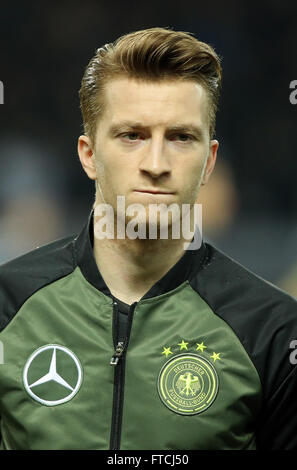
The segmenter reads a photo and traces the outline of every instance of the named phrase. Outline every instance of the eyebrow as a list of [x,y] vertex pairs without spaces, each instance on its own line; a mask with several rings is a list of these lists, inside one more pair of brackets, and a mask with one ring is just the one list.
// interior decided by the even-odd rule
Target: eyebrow
[[[120,132],[127,130],[127,128],[132,129],[143,130],[147,130],[150,126],[144,126],[141,122],[131,121],[123,121],[113,124],[109,129],[109,134],[113,136]],[[191,124],[179,124],[177,125],[171,126],[167,128],[167,132],[177,132],[184,133],[190,132],[198,138],[203,138],[204,134],[203,130],[201,127]]]

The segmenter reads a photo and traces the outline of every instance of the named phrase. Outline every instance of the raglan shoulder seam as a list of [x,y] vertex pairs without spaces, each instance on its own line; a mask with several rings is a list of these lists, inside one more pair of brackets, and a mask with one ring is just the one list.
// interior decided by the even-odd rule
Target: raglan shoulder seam
[[[33,285],[31,289],[28,289],[28,292],[24,291],[18,303],[17,298],[13,298],[15,285],[13,287],[13,282],[7,281],[7,286],[3,286],[4,293],[2,295],[4,303],[6,298],[9,305],[5,310],[5,306],[0,305],[0,314],[2,314],[0,318],[0,333],[5,330],[12,320],[19,312],[22,307],[32,296],[45,287],[69,275],[75,270],[76,264],[74,249],[75,245],[75,240],[73,236],[60,240],[65,242],[61,249],[62,252],[67,251],[67,246],[70,251],[69,256],[71,262],[66,266],[60,266],[57,264],[58,269],[54,276],[43,280],[35,286]],[[1,266],[4,267],[11,263],[12,264],[22,258],[34,253],[38,248],[19,257],[9,261]],[[28,267],[30,262],[28,257]],[[9,293],[9,287],[11,287],[11,291]],[[27,268],[27,265],[24,270],[24,272]],[[7,292],[4,292],[6,288]]]
[[263,386],[262,379],[252,357],[246,348],[244,343],[242,339],[239,337],[234,329],[225,318],[223,318],[217,313],[203,296],[191,285],[190,281],[189,280],[189,284],[191,288],[206,304],[213,313],[215,315],[227,325],[233,333],[237,340],[244,350],[248,358],[252,365],[259,380],[259,381],[261,388],[261,400],[263,400]]

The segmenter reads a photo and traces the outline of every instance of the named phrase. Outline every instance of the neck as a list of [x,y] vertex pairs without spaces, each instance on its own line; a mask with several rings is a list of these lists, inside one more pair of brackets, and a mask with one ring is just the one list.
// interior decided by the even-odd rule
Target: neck
[[138,239],[132,240],[128,238],[122,239],[97,239],[94,233],[94,256],[99,270],[105,282],[112,294],[120,300],[129,304],[140,300],[143,295],[176,264],[185,252],[184,247],[185,239]]

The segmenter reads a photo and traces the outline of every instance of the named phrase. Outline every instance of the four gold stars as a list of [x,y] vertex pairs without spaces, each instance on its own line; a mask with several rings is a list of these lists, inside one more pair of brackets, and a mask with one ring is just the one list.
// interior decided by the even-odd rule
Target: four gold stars
[[163,347],[163,350],[162,355],[163,353],[166,357],[167,358],[169,354],[174,354],[171,352],[171,348],[170,347],[168,348]]
[[184,340],[182,340],[182,342],[177,344],[180,346],[180,350],[186,349],[186,350],[188,349],[187,346],[189,344],[188,342],[184,342]]
[[[207,346],[203,344],[205,343],[203,342],[199,343],[196,343],[197,345],[196,351],[200,351],[204,352],[204,349],[207,349]],[[180,351],[184,349],[187,350],[188,350],[188,346],[189,342],[185,342],[183,339],[180,344],[179,342],[178,345],[179,347],[180,345]],[[163,353],[166,357],[166,358],[171,354],[173,354],[172,350],[171,352],[171,347],[165,348],[167,347],[163,347],[163,350],[162,355]],[[213,352],[213,354],[209,357],[212,358],[214,362],[217,360],[221,360],[220,353],[217,353]]]
[[220,354],[221,353],[217,353],[213,352],[212,356],[210,356],[214,361],[214,363],[217,359],[221,360],[220,356],[219,358]]
[[197,350],[201,350],[203,353],[204,349],[204,348],[208,348],[204,345],[203,341],[202,343],[198,344],[200,343],[196,343],[197,345],[196,351]]

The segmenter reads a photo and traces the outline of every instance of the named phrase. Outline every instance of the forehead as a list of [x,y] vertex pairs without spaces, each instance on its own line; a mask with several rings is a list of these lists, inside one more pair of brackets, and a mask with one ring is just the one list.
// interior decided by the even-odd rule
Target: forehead
[[185,119],[196,124],[208,126],[208,110],[207,95],[205,90],[201,85],[196,82],[187,80],[163,80],[158,82],[138,80],[131,78],[124,77],[111,80],[106,86],[104,94],[104,112],[102,118],[106,124],[126,119],[134,119],[141,122],[145,125],[172,124]]

